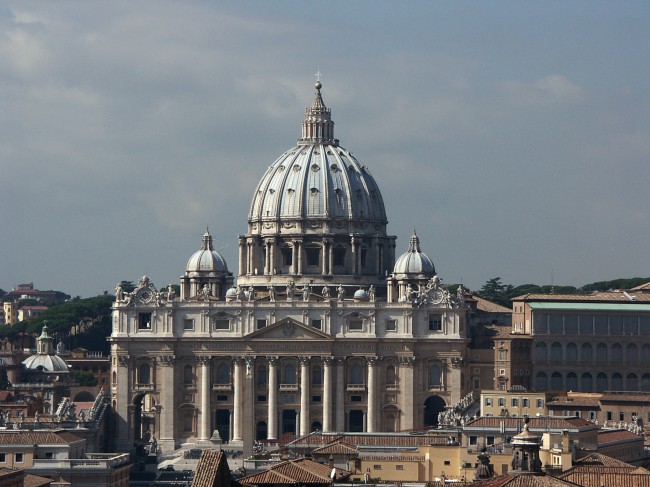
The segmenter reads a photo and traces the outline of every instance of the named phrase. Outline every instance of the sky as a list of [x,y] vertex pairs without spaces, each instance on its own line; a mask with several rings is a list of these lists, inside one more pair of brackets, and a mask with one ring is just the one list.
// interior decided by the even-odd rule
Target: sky
[[624,277],[649,276],[650,208],[647,203],[650,169],[650,1],[355,1],[307,2],[285,1],[5,1],[0,6],[0,287],[5,290],[30,281],[40,290],[54,289],[85,297],[113,291],[117,282],[148,275],[158,287],[177,282],[207,226],[235,276],[237,272],[237,236],[246,232],[246,219],[253,190],[269,165],[298,140],[304,109],[312,103],[316,71],[321,73],[323,101],[332,109],[336,138],[368,167],[381,188],[389,220],[388,232],[398,237],[396,254],[405,251],[414,227],[442,279],[476,290],[494,276],[514,285],[528,283],[577,285]]

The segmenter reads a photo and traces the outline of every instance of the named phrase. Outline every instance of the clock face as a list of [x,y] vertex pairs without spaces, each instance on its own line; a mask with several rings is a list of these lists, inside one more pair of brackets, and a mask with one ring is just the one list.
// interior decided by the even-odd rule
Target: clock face
[[443,290],[439,289],[436,289],[432,294],[432,298],[433,304],[440,304],[443,302],[444,298],[444,294]]
[[137,292],[137,297],[141,302],[146,303],[150,303],[153,299],[154,296],[152,291],[148,288],[144,288]]

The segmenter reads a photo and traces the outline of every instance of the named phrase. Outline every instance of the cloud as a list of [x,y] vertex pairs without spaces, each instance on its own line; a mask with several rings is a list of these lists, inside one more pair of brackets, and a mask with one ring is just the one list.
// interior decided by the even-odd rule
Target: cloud
[[582,101],[587,95],[586,90],[561,74],[552,74],[528,83],[517,81],[509,81],[502,83],[501,88],[508,102],[514,105],[523,107],[538,106],[546,106],[560,104],[573,104]]

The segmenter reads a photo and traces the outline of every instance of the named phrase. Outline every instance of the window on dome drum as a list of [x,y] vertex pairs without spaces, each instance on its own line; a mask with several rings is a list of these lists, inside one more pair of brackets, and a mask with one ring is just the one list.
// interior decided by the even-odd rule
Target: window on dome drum
[[333,265],[336,266],[344,266],[345,264],[345,254],[346,252],[344,248],[335,248],[333,252]]
[[441,331],[442,329],[442,316],[439,314],[432,314],[430,315],[429,316],[429,331]]
[[183,329],[186,330],[194,330],[194,320],[192,319],[185,319],[183,323]]
[[229,319],[215,319],[214,322],[214,326],[215,330],[229,330],[230,326],[230,322]]
[[267,326],[267,320],[265,319],[257,319],[256,321],[256,325],[258,330],[263,328]]
[[306,250],[307,264],[309,266],[319,266],[320,264],[320,249],[316,248],[307,248]]
[[150,313],[139,313],[138,316],[138,329],[145,330],[150,330],[151,328],[151,322],[152,314]]
[[291,248],[283,248],[282,251],[283,261],[285,266],[291,266],[292,264],[292,259],[293,253]]

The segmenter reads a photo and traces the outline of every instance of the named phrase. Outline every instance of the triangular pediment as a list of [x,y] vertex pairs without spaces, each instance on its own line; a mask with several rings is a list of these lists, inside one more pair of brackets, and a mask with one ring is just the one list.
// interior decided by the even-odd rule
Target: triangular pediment
[[255,340],[303,340],[334,341],[333,337],[321,331],[306,325],[292,318],[286,318],[273,324],[258,330],[248,335],[247,338]]

